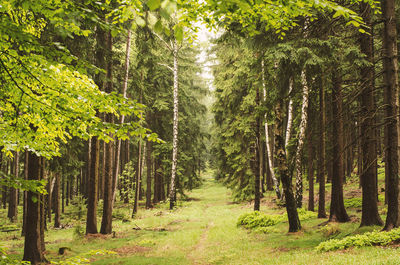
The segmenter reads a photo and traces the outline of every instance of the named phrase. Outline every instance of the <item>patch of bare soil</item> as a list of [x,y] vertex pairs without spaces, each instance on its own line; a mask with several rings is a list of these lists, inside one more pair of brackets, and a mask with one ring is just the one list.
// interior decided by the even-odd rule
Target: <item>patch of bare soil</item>
[[151,249],[150,247],[146,247],[134,245],[130,245],[132,246],[125,246],[115,249],[113,249],[113,251],[120,255],[126,256],[137,253],[144,253],[150,251]]

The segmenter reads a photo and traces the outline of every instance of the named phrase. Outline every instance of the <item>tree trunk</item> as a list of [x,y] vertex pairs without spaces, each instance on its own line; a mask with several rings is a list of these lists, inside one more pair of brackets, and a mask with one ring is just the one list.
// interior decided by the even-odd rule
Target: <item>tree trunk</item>
[[173,72],[174,83],[173,88],[173,100],[174,104],[173,115],[173,144],[172,163],[170,189],[169,193],[170,205],[171,211],[174,207],[176,202],[176,174],[177,168],[178,146],[178,106],[178,52],[179,50],[177,40],[174,40],[173,49],[173,57],[174,61]]
[[[259,113],[257,113],[255,131],[255,152],[254,163],[255,185],[255,196],[254,207],[254,211],[259,211],[260,209],[260,161],[261,163],[260,154],[260,143],[261,145],[260,136],[260,122],[261,122]],[[258,86],[256,88],[256,107],[258,107],[261,105],[260,98],[260,94]]]
[[290,179],[289,173],[286,154],[284,143],[284,139],[282,134],[283,130],[282,129],[283,125],[282,96],[281,97],[276,104],[275,109],[275,126],[274,130],[275,142],[275,148],[277,163],[277,168],[282,182],[284,194],[286,199],[286,208],[288,217],[289,225],[289,232],[296,232],[300,230],[301,226],[297,211],[296,203],[292,188],[291,177]]
[[[114,152],[112,143],[107,143],[106,146],[105,174],[103,207],[103,211],[101,227],[100,232],[102,234],[112,234],[112,219],[113,201],[112,203],[113,196],[113,192],[112,188],[113,184],[113,152]],[[106,42],[107,50],[106,57],[107,61],[106,68],[107,79],[106,86],[106,93],[111,93],[113,89],[112,76],[112,39],[111,32],[107,32]],[[113,119],[112,114],[107,114],[106,117],[107,122],[112,123]]]
[[[281,195],[279,187],[279,182],[276,176],[275,176],[273,160],[273,153],[270,147],[269,135],[269,131],[266,113],[264,116],[265,122],[264,126],[265,128],[266,148],[266,150],[270,172],[273,182],[276,194],[278,199],[280,199]],[[265,69],[264,60],[261,61],[262,71],[262,77],[263,95],[263,99],[265,103],[266,101],[266,90],[265,73]]]
[[287,149],[291,136],[293,120],[293,102],[292,95],[291,95],[293,91],[293,77],[290,77],[289,80],[289,97],[288,112],[288,116],[286,132],[285,143],[285,149]]
[[[9,196],[9,200],[8,217],[12,223],[17,222],[18,207],[17,209],[18,203],[18,190],[14,188],[10,188]],[[18,177],[19,173],[19,152],[15,152],[15,156],[13,160],[12,174],[17,177]]]
[[137,213],[138,208],[139,196],[140,189],[141,175],[142,167],[141,169],[142,164],[141,161],[142,157],[141,152],[142,154],[142,142],[143,141],[139,140],[138,147],[138,164],[136,173],[135,192],[134,205],[132,214],[132,218],[134,218],[136,213]]
[[[314,152],[313,141],[312,132],[310,124],[309,123],[308,130],[307,144],[308,154],[308,171],[309,191],[308,210],[310,211],[314,211]],[[309,116],[310,120],[312,120],[311,115],[311,109],[309,106]]]
[[384,22],[383,39],[383,46],[384,58],[383,62],[384,72],[384,81],[385,129],[385,173],[387,180],[387,185],[388,207],[387,216],[384,230],[390,230],[393,228],[398,226],[398,200],[399,188],[398,171],[399,167],[398,162],[398,121],[396,117],[399,115],[398,102],[398,63],[397,58],[398,54],[397,47],[397,34],[396,25],[395,4],[395,0],[386,0],[382,2],[382,13]]
[[[24,191],[23,194],[23,222],[22,227],[21,236],[25,236],[25,232],[27,219],[27,191]],[[24,179],[27,180],[28,180],[28,172],[29,174],[28,166],[29,168],[28,162],[29,158],[28,151],[25,151],[24,167]]]
[[302,208],[303,188],[303,181],[301,169],[301,154],[303,149],[305,137],[305,133],[307,128],[308,116],[309,94],[309,89],[306,78],[306,73],[304,69],[301,73],[301,79],[303,88],[302,107],[301,116],[300,129],[298,139],[298,143],[295,160],[296,178],[296,204],[298,208]]
[[55,178],[56,178],[54,190],[55,193],[54,198],[55,198],[54,205],[55,212],[54,221],[54,227],[56,228],[60,228],[61,226],[61,222],[60,217],[61,219],[60,204],[60,173],[57,172]]
[[332,79],[332,95],[333,135],[332,141],[333,145],[333,164],[332,185],[331,198],[330,215],[329,220],[336,222],[345,222],[349,221],[349,217],[344,206],[343,191],[343,176],[344,172],[343,167],[343,155],[344,151],[343,144],[343,112],[342,89],[342,82],[340,74],[333,70]]
[[[374,80],[375,76],[374,71],[373,37],[371,32],[368,34],[360,34],[360,44],[361,52],[365,54],[367,59],[372,65],[360,68],[362,89],[360,97],[361,117],[361,131],[363,132],[361,136],[362,160],[362,174],[360,177],[362,180],[362,209],[361,226],[383,225],[383,223],[379,215],[377,203],[377,191],[376,187],[377,171],[377,159],[375,123],[375,115],[376,111],[375,106],[375,102],[374,89],[375,91]],[[371,18],[371,9],[368,3],[361,3],[360,5],[362,17],[367,26],[372,27]]]
[[[43,252],[41,246],[40,223],[40,200],[38,200],[38,195],[28,190],[27,195],[27,216],[29,216],[29,222],[26,222],[24,251],[23,260],[25,261],[29,261],[33,264],[38,264],[46,261],[44,257]],[[29,171],[28,176],[28,180],[40,180],[40,164],[39,162],[40,158],[36,156],[33,152],[29,152],[28,157]]]
[[[129,25],[128,29],[128,33],[126,42],[125,65],[124,67],[125,73],[123,85],[123,89],[122,93],[124,98],[128,97],[127,96],[127,91],[129,76],[130,53],[131,39],[131,26]],[[118,139],[117,146],[115,164],[114,185],[113,194],[113,198],[112,202],[114,203],[117,189],[118,179],[119,173],[120,175],[119,168],[121,153],[121,139]],[[121,118],[120,122],[122,125],[125,121],[125,115],[122,115]]]
[[97,226],[97,213],[98,191],[98,185],[99,167],[100,145],[100,140],[96,137],[91,138],[91,152],[92,156],[90,160],[90,174],[88,178],[88,190],[87,209],[86,230],[86,234],[94,234],[98,233]]
[[151,142],[147,142],[146,157],[147,172],[146,185],[146,207],[147,209],[152,208],[151,196],[152,180],[152,157],[151,159],[152,153],[152,146]]

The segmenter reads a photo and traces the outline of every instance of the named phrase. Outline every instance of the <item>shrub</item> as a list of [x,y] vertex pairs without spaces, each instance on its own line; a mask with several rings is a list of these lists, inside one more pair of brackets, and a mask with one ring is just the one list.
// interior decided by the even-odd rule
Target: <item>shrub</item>
[[390,231],[378,231],[368,232],[364,234],[360,235],[349,236],[342,239],[332,239],[321,243],[315,248],[319,251],[329,251],[341,249],[346,249],[352,247],[360,247],[369,246],[380,245],[384,246],[389,244],[400,239],[400,228],[397,228]]
[[362,206],[362,198],[355,198],[357,197],[353,198],[347,199],[344,200],[344,204],[346,208],[361,208]]
[[340,231],[339,227],[337,223],[328,223],[326,226],[322,226],[319,230],[325,237],[330,237],[330,236],[338,234]]
[[254,212],[242,214],[239,218],[237,224],[239,226],[243,226],[249,229],[257,228],[262,227],[267,227],[275,225],[280,222],[282,221],[282,215],[267,215],[258,211],[254,211]]
[[[258,211],[254,211],[252,212],[243,214],[239,217],[237,222],[237,226],[243,226],[248,229],[257,229],[262,230],[263,233],[267,233],[273,231],[272,229],[259,229],[260,228],[265,228],[273,226],[279,223],[287,220],[287,214],[277,215],[269,215],[262,213]],[[304,209],[298,209],[299,219],[303,221],[317,216],[317,213],[308,211]]]

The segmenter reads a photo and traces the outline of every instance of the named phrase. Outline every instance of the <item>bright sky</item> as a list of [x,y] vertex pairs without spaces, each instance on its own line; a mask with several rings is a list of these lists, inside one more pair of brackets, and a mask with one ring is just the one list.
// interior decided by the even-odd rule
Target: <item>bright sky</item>
[[202,47],[202,51],[198,57],[198,62],[202,64],[203,66],[201,74],[201,76],[207,83],[210,91],[214,90],[213,89],[213,85],[212,83],[214,78],[210,66],[212,65],[212,61],[208,57],[208,50],[210,49],[211,45],[210,40],[215,37],[215,33],[212,32],[208,30],[204,24],[198,23],[197,25],[199,28],[198,37],[198,41]]

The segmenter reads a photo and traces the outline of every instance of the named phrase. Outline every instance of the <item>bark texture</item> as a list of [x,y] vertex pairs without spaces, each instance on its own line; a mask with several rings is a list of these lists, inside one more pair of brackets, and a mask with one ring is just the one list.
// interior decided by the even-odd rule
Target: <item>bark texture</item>
[[306,73],[304,69],[301,73],[301,78],[303,90],[302,97],[302,107],[301,114],[300,129],[298,139],[298,144],[296,152],[295,160],[296,180],[296,203],[298,208],[302,208],[303,190],[303,181],[301,167],[301,156],[304,144],[305,138],[305,133],[307,128],[308,116],[309,94],[309,89],[306,78]]
[[398,63],[397,58],[398,54],[397,47],[397,32],[396,27],[395,0],[382,0],[382,13],[384,22],[383,39],[383,48],[384,58],[383,62],[384,72],[384,86],[385,124],[385,173],[387,181],[388,211],[384,230],[390,230],[398,225],[398,193],[399,195],[398,178],[398,136],[397,121],[396,117],[399,115],[398,102]]
[[[361,178],[362,188],[362,209],[361,226],[383,225],[383,222],[379,215],[377,203],[377,159],[375,123],[375,115],[376,111],[375,107],[374,84],[374,80],[375,76],[374,72],[373,59],[374,55],[373,50],[373,38],[372,31],[368,33],[372,35],[364,34],[360,34],[360,44],[361,52],[365,54],[367,59],[371,65],[364,67],[360,70],[361,74],[361,93],[360,97],[361,117],[361,130],[363,133],[361,134],[362,164]],[[371,18],[371,9],[369,5],[365,3],[360,4],[361,11],[361,15],[368,27],[372,27]]]
[[179,111],[178,104],[179,106],[178,97],[178,53],[179,49],[178,45],[177,40],[174,41],[173,50],[174,65],[173,68],[173,80],[174,78],[173,87],[173,100],[174,104],[173,115],[173,146],[172,161],[171,178],[169,195],[170,203],[170,209],[174,208],[176,201],[176,175],[177,167],[178,145],[178,117]]
[[343,176],[344,178],[343,155],[344,151],[343,144],[343,114],[342,85],[341,75],[334,70],[332,76],[332,81],[333,85],[332,92],[332,110],[333,120],[332,124],[333,130],[332,138],[333,146],[333,165],[331,201],[329,221],[337,222],[346,222],[350,220],[348,215],[344,206],[343,191]]
[[282,181],[283,189],[284,194],[286,199],[286,208],[288,217],[289,225],[289,232],[296,232],[300,230],[301,226],[297,211],[296,203],[292,188],[291,177],[290,179],[285,148],[284,143],[284,139],[282,133],[283,122],[282,99],[279,99],[275,107],[275,131],[274,129],[276,155],[277,165],[278,172]]

